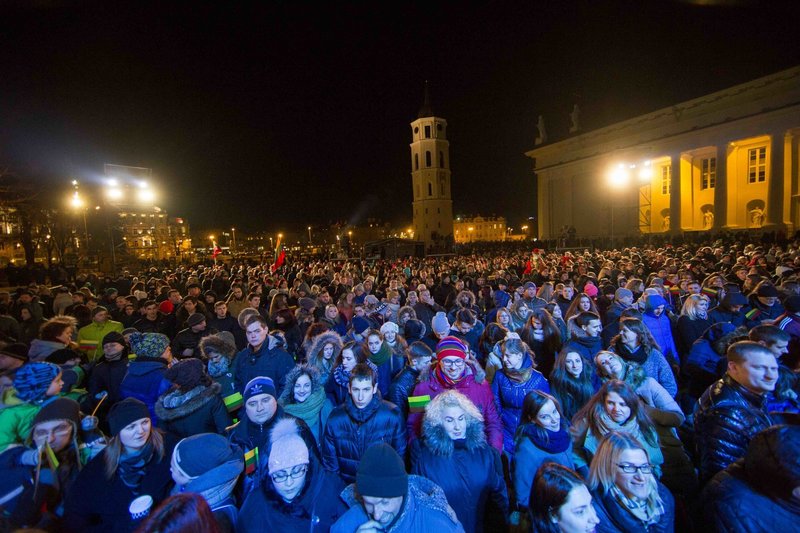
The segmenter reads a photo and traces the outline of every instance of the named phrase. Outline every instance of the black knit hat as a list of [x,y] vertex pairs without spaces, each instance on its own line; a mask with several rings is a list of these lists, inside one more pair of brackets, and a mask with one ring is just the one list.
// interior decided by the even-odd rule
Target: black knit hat
[[151,417],[146,404],[139,400],[134,398],[127,398],[113,405],[108,416],[108,420],[111,436],[117,436],[121,430],[130,424],[138,420]]
[[188,327],[194,327],[206,321],[206,316],[201,313],[194,313],[188,317],[187,322]]
[[118,343],[124,346],[128,345],[125,338],[120,332],[112,331],[105,335],[102,340],[102,345],[113,343]]
[[207,376],[203,362],[195,358],[189,358],[184,360],[177,362],[165,372],[164,376],[167,380],[176,385],[182,390],[189,390],[202,384],[207,386],[210,382],[210,378]]
[[385,443],[378,443],[368,448],[362,457],[357,469],[356,480],[356,488],[359,495],[383,498],[394,498],[406,495],[408,488],[408,478],[403,460],[391,446]]
[[54,400],[46,404],[37,414],[33,419],[32,428],[38,424],[58,420],[65,420],[76,423],[76,426],[80,424],[80,405],[74,400],[69,398],[63,397]]

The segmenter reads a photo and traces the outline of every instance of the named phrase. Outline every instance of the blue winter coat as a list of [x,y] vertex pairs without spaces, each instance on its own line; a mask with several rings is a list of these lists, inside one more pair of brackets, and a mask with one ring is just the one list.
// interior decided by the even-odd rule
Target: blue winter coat
[[[458,520],[455,512],[450,506],[442,489],[433,482],[421,476],[411,475],[408,479],[408,489],[402,509],[393,526],[385,533],[463,533],[464,529]],[[341,497],[350,508],[331,528],[331,533],[353,533],[363,524],[370,520],[356,494],[356,487],[353,483],[343,491]]]
[[534,478],[541,465],[547,462],[557,463],[574,471],[573,450],[571,445],[565,450],[561,452],[551,453],[544,450],[535,445],[529,437],[522,435],[516,440],[516,447],[512,464],[512,478],[514,485],[518,507],[527,507]]
[[274,382],[278,398],[283,390],[286,375],[294,368],[295,362],[291,355],[283,349],[281,340],[270,334],[257,352],[253,350],[251,346],[247,346],[237,354],[232,364],[235,383],[237,390],[243,393],[245,385],[254,378],[263,376],[270,377]]
[[654,315],[653,310],[662,305],[668,304],[665,299],[659,295],[649,295],[646,300],[645,310],[642,317],[642,321],[647,327],[659,347],[661,352],[667,359],[675,362],[679,361],[678,351],[673,337],[671,323],[666,311],[657,317]]
[[[538,371],[532,370],[530,379],[524,383],[516,383],[508,377],[503,369],[497,372],[491,385],[496,407],[501,419],[503,427],[503,448],[510,458],[514,455],[514,437],[519,424],[524,400],[528,393],[535,389],[550,394],[550,388],[547,379]],[[531,364],[530,359],[527,355],[522,368],[530,368]]]
[[139,356],[130,363],[120,386],[120,398],[124,399],[130,397],[138,399],[146,404],[154,424],[158,420],[154,407],[159,397],[169,390],[173,385],[163,377],[167,369],[167,361],[159,357],[149,357]]
[[359,410],[349,396],[341,406],[335,408],[329,416],[320,446],[323,464],[326,469],[339,475],[345,483],[355,482],[356,471],[362,455],[372,444],[383,442],[393,447],[401,457],[404,457],[406,448],[406,432],[399,408],[375,395],[369,405]]
[[694,367],[711,374],[716,374],[719,363],[724,357],[719,354],[713,349],[712,345],[723,336],[735,330],[734,325],[728,322],[721,322],[713,325],[704,332],[703,336],[695,341],[690,350],[685,364],[687,368]]

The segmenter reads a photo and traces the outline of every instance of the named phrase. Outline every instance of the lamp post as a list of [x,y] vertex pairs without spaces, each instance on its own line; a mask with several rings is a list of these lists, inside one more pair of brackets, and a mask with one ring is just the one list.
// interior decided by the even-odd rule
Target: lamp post
[[235,252],[236,248],[235,226],[231,228],[232,236],[232,252]]
[[72,183],[74,191],[70,201],[72,207],[77,210],[79,209],[82,211],[84,227],[84,233],[86,248],[86,253],[88,256],[89,250],[89,241],[87,219],[87,208],[86,204],[80,196],[78,190],[78,184],[77,180],[73,180]]
[[307,227],[309,239],[309,245],[313,244],[312,243],[312,227],[310,226]]

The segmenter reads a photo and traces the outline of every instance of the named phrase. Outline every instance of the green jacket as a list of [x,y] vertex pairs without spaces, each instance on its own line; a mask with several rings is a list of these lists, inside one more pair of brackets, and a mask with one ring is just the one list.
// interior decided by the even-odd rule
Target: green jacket
[[109,333],[113,331],[121,333],[124,329],[122,323],[108,319],[105,323],[101,324],[94,322],[79,329],[78,334],[78,340],[79,348],[87,354],[90,362],[94,362],[103,355],[102,339]]
[[8,389],[3,396],[3,407],[0,411],[0,453],[6,451],[10,446],[23,444],[30,434],[32,426],[33,420],[40,409],[40,406],[35,405],[24,402],[17,397],[15,389]]

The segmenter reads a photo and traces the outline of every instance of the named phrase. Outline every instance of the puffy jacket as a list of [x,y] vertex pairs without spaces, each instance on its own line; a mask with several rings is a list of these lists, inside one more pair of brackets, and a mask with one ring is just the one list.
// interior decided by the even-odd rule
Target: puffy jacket
[[42,406],[24,402],[16,397],[16,391],[13,389],[7,389],[3,395],[3,403],[6,405],[0,411],[0,452],[3,452],[11,446],[17,444],[22,444],[29,437],[32,426],[33,420]]
[[685,363],[686,367],[693,367],[708,373],[716,374],[720,360],[724,359],[724,355],[717,354],[712,345],[723,336],[728,334],[735,330],[734,325],[728,322],[720,322],[713,325],[704,332],[701,338],[697,339],[692,345]]
[[708,319],[697,318],[693,320],[685,315],[679,317],[677,323],[677,344],[681,358],[681,362],[685,362],[688,353],[693,343],[703,335],[703,334],[713,323]]
[[749,305],[745,306],[742,311],[745,313],[745,324],[749,329],[761,324],[765,321],[773,321],[783,314],[785,310],[782,304],[778,302],[771,306],[766,306],[761,303],[755,294],[752,294],[748,297]]
[[[496,372],[491,386],[494,397],[495,405],[500,416],[503,428],[503,449],[512,458],[514,451],[514,440],[516,431],[519,424],[524,400],[528,393],[535,389],[550,394],[550,388],[547,379],[538,371],[532,369],[530,378],[524,383],[518,383],[510,379],[505,373],[504,368]],[[529,368],[531,364],[530,358],[526,355],[523,368]]]
[[694,412],[695,439],[699,454],[701,480],[708,480],[715,474],[743,456],[752,437],[758,432],[774,424],[766,411],[766,395],[762,396],[752,393],[733,380],[729,375],[725,375],[722,379],[710,387],[700,398]]
[[167,361],[159,357],[149,357],[139,356],[130,363],[126,374],[120,386],[120,399],[131,397],[136,398],[146,404],[151,415],[153,422],[158,422],[154,407],[159,397],[173,386],[164,376],[167,366]]
[[253,378],[263,376],[270,377],[275,383],[277,396],[281,395],[284,386],[286,374],[294,368],[295,362],[291,355],[281,347],[282,341],[274,336],[269,335],[257,352],[249,345],[236,355],[233,364],[234,382],[238,391],[243,393],[245,385]]
[[401,410],[403,420],[406,420],[409,412],[408,399],[415,387],[420,376],[420,372],[410,366],[406,366],[396,377],[390,386],[387,399]]
[[[183,359],[189,357],[201,358],[199,346],[200,341],[205,337],[216,333],[217,331],[211,328],[207,327],[202,331],[196,332],[189,328],[184,329],[179,332],[172,341],[171,345],[173,356],[178,359]],[[183,352],[189,349],[193,350],[192,355],[184,355]]]
[[500,455],[497,451],[487,445],[482,423],[474,422],[467,426],[464,439],[454,442],[446,433],[442,426],[426,426],[423,437],[414,441],[411,448],[411,473],[425,477],[441,487],[458,518],[467,533],[480,532],[484,531],[484,519],[487,503],[491,497],[504,518],[508,513],[509,504]]
[[[491,446],[502,453],[503,447],[503,428],[491,388],[486,381],[477,382],[474,375],[468,374],[458,382],[452,388],[468,397],[484,416],[485,429],[487,440]],[[430,379],[420,382],[414,389],[413,396],[430,396],[431,400],[448,388],[435,377],[435,373],[432,369]],[[409,442],[420,435],[423,413],[410,413],[407,420]]]
[[[443,490],[432,481],[420,476],[412,475],[408,477],[408,489],[402,509],[391,527],[385,533],[463,533],[464,530],[452,508],[449,504]],[[370,520],[360,500],[357,496],[355,484],[351,484],[342,492],[341,497],[350,508],[331,528],[331,533],[351,533],[355,531],[363,524]]]
[[[775,451],[778,444],[776,440],[782,438],[786,439],[797,438],[797,428],[784,427],[775,429],[753,441],[747,452],[747,456],[735,462],[719,473],[709,482],[702,496],[703,507],[707,522],[705,526],[720,533],[756,533],[772,531],[798,531],[800,527],[800,505],[792,501],[788,492],[782,497],[769,492],[781,493],[777,480],[785,480],[797,467],[797,457],[781,455]],[[794,433],[794,437],[784,433]]]
[[406,435],[399,408],[376,395],[368,405],[362,409],[357,408],[349,396],[344,404],[334,409],[329,416],[320,447],[325,468],[336,473],[347,483],[355,482],[356,470],[362,455],[370,445],[381,442],[391,445],[401,457],[404,457],[406,448]]
[[610,492],[603,492],[601,487],[592,494],[592,503],[600,520],[595,531],[599,533],[637,533],[641,532],[654,533],[674,533],[675,502],[671,493],[662,483],[658,482],[658,492],[663,503],[664,511],[657,523],[649,526],[645,525],[630,512],[622,507]]
[[159,398],[154,408],[158,419],[158,426],[180,439],[201,433],[213,433],[222,434],[232,421],[220,396],[221,386],[217,383],[213,383],[209,386],[204,387],[195,395],[186,394],[178,395],[176,391],[167,393]]
[[775,321],[774,325],[789,334],[794,338],[800,338],[800,316],[793,313],[789,313],[787,312],[778,317]]

